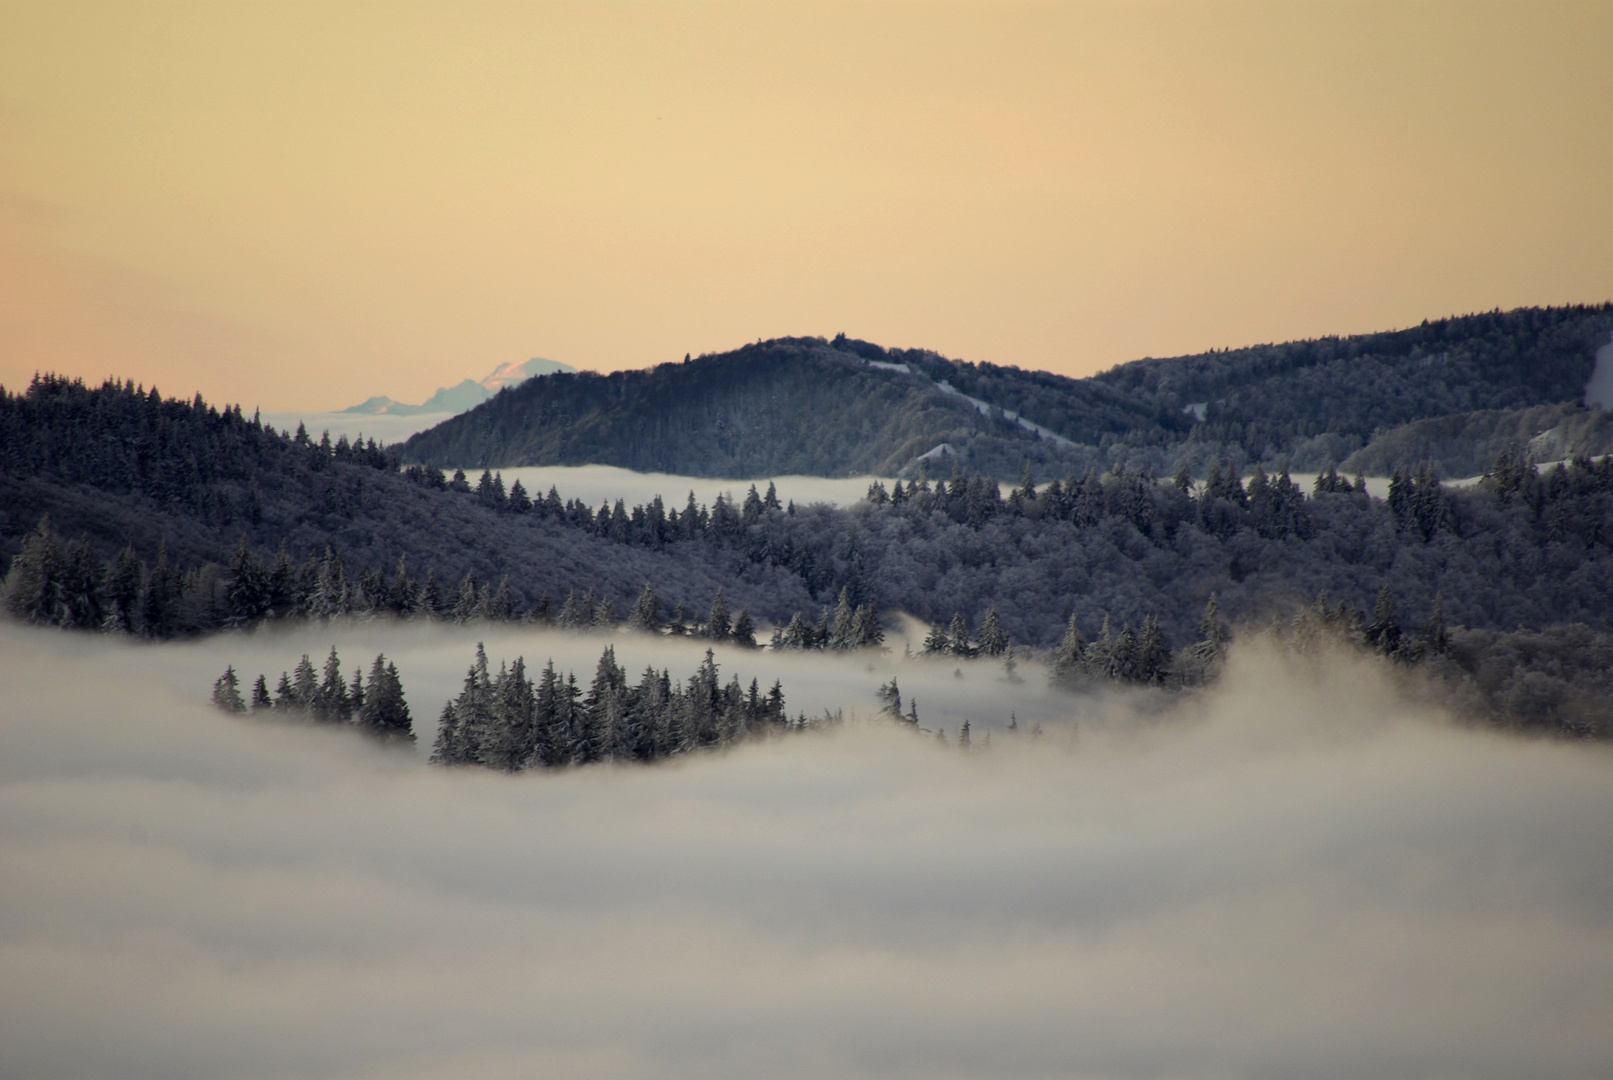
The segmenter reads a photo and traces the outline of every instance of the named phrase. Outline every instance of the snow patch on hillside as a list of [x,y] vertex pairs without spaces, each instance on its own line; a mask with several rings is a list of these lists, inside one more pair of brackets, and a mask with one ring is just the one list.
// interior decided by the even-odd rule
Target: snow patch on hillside
[[[1026,430],[1030,431],[1063,447],[1074,447],[1079,445],[1043,426],[1026,419],[1013,410],[1001,409],[1002,416]],[[981,414],[991,418],[1000,407],[962,393],[947,381],[943,380],[935,384],[939,389],[946,393],[960,397],[974,405]]]

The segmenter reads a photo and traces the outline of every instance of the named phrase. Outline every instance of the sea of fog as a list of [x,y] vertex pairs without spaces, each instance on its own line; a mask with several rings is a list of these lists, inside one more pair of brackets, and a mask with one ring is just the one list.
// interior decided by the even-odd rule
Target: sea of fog
[[[529,492],[544,493],[553,485],[564,499],[580,498],[591,506],[622,499],[629,506],[643,504],[659,494],[667,504],[681,507],[692,490],[700,503],[709,505],[719,493],[742,498],[751,483],[764,491],[768,480],[704,478],[662,473],[640,473],[610,465],[515,467],[500,469],[507,487],[518,478]],[[293,430],[302,421],[315,439],[327,431],[333,441],[344,434],[350,439],[365,437],[391,444],[450,418],[451,414],[400,416],[345,413],[265,413],[261,419],[281,430]],[[801,504],[821,502],[844,506],[863,498],[876,476],[829,478],[802,476],[773,477],[781,500],[793,500]],[[1366,477],[1367,490],[1379,499],[1388,496],[1389,477]],[[1313,488],[1317,473],[1294,473],[1292,479],[1308,492]],[[1477,482],[1478,478],[1446,479],[1447,486],[1466,486]],[[1005,494],[1015,485],[1006,483],[1000,485]],[[467,469],[474,479],[481,469]]]
[[[347,732],[217,714],[205,698],[223,665],[272,674],[335,642],[350,665],[383,650],[396,661],[422,735],[468,664],[476,634],[437,627],[374,626],[236,635],[160,646],[0,626],[0,1075],[22,1077],[229,1078],[1222,1077],[1594,1077],[1613,1073],[1613,753],[1603,746],[1525,741],[1466,729],[1403,701],[1372,665],[1342,656],[1300,666],[1254,647],[1236,652],[1218,690],[1163,710],[1151,699],[1054,697],[1033,668],[1015,685],[996,667],[719,652],[724,669],[782,678],[793,707],[870,711],[872,688],[894,671],[925,717],[1040,718],[1040,740],[993,729],[990,749],[970,752],[883,721],[863,721],[660,765],[515,775],[440,769]],[[485,638],[494,663],[520,653],[590,670],[602,640],[503,629]],[[699,647],[621,637],[616,647],[630,671],[651,661],[686,676]]]

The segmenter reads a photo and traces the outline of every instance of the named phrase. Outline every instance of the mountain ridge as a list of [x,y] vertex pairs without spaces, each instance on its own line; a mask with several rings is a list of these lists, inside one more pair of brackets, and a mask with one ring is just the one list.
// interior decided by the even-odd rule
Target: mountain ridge
[[517,385],[534,376],[550,373],[574,373],[578,369],[559,362],[540,358],[534,358],[524,362],[507,362],[500,365],[489,375],[480,380],[465,379],[451,387],[439,387],[433,395],[419,406],[402,403],[383,395],[376,395],[341,412],[352,414],[387,415],[420,415],[443,412],[457,414],[474,407],[504,388]]
[[[648,471],[745,478],[792,473],[838,476],[869,472],[895,476],[948,475],[956,468],[1015,481],[1027,470],[1042,478],[1120,467],[1167,473],[1181,466],[1200,477],[1219,464],[1316,471],[1343,462],[1395,427],[1457,414],[1563,405],[1581,411],[1603,345],[1613,336],[1613,304],[1492,312],[1430,321],[1402,330],[1219,350],[1190,356],[1132,361],[1084,379],[1002,365],[954,360],[924,349],[892,349],[849,338],[780,338],[637,371],[539,376],[407,440],[400,448],[405,459],[447,468],[602,463]],[[1474,448],[1463,447],[1452,460],[1468,460]]]

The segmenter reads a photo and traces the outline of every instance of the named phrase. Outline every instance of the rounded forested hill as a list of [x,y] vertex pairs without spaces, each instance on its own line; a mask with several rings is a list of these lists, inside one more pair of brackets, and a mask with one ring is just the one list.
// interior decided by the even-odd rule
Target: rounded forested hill
[[[1028,467],[1042,478],[1120,466],[1169,473],[1181,462],[1201,476],[1214,464],[1318,469],[1342,461],[1396,425],[1484,410],[1514,410],[1581,402],[1599,349],[1613,333],[1613,304],[1494,312],[1433,321],[1409,329],[1136,361],[1084,380],[983,362],[959,362],[925,350],[896,350],[845,338],[785,338],[646,370],[537,377],[403,443],[403,459],[450,468],[606,464],[641,470],[739,478],[799,473],[825,476],[949,474],[955,466],[1016,481]],[[1451,451],[1464,460],[1492,448],[1473,437]]]
[[751,345],[729,353],[604,375],[589,373],[545,375],[505,391],[479,407],[409,439],[400,449],[404,460],[453,468],[563,464],[608,464],[639,470],[736,477],[800,474],[839,476],[890,472],[941,443],[961,440],[978,431],[1031,439],[1031,433],[985,416],[962,398],[942,393],[925,377],[867,363],[862,357],[815,339],[788,339]]

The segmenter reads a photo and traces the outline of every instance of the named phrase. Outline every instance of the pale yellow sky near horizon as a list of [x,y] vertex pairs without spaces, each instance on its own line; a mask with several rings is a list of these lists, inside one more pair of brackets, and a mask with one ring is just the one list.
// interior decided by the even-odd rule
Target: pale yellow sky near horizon
[[1613,3],[982,3],[76,4],[0,1],[0,383],[18,388],[37,370],[133,378],[169,393],[278,409],[338,409],[378,392],[409,401],[510,360],[542,356],[597,370],[637,367],[772,336],[833,333],[1080,376],[1140,356],[1393,327],[1466,310],[1613,300]]

